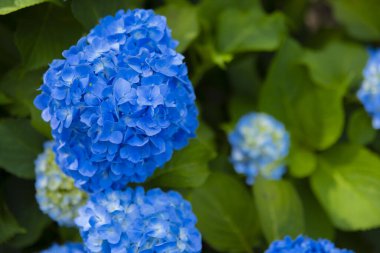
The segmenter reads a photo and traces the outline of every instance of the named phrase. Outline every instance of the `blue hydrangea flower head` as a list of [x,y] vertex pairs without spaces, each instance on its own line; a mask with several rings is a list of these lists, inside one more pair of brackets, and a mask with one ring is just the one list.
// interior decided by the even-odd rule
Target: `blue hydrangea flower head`
[[87,199],[87,194],[74,186],[74,180],[63,173],[55,162],[55,155],[52,150],[53,142],[46,142],[44,146],[44,152],[38,156],[35,162],[35,166],[36,180],[35,184],[36,190],[36,198],[41,210],[48,215],[59,224],[65,226],[75,226],[74,219],[78,213],[78,208],[86,203]]
[[41,253],[84,253],[86,252],[84,249],[82,244],[78,243],[67,243],[63,245],[59,245],[55,244],[51,246],[51,247],[47,249],[42,251]]
[[159,189],[154,189],[144,192],[143,187],[137,187],[136,189],[128,188],[124,191],[116,191],[109,189],[103,192],[99,192],[92,195],[86,206],[82,207],[79,211],[79,215],[76,219],[76,223],[80,230],[84,242],[84,246],[91,252],[101,252],[105,253],[114,252],[154,252],[177,253],[184,252],[188,253],[197,252],[201,252],[201,235],[195,226],[196,222],[196,218],[192,211],[190,203],[183,199],[179,193],[172,191],[164,192]]
[[245,175],[247,184],[252,185],[259,174],[270,179],[280,179],[285,172],[284,160],[288,154],[290,143],[290,137],[283,124],[269,115],[261,113],[251,113],[242,117],[238,122],[234,130],[229,135],[229,141],[231,145],[232,151],[230,159],[237,173]]
[[99,191],[111,187],[118,190],[130,182],[142,182],[172,157],[173,151],[180,149],[187,145],[189,138],[194,137],[198,125],[194,91],[188,76],[187,65],[183,62],[184,57],[175,51],[177,42],[173,40],[165,18],[156,14],[151,10],[137,9],[117,12],[115,16],[107,16],[74,46],[63,52],[64,59],[53,61],[44,76],[40,94],[35,100],[36,107],[42,110],[42,118],[50,123],[53,136],[57,143],[56,147],[58,163],[65,173],[74,178],[77,186],[89,192]]
[[324,239],[314,240],[307,237],[301,235],[294,240],[290,237],[286,237],[282,240],[274,241],[270,246],[264,253],[355,253],[349,250],[336,248],[334,244],[328,240]]
[[380,50],[370,50],[370,57],[365,68],[363,72],[364,77],[364,81],[363,81],[361,86],[357,93],[358,98],[359,98],[368,114],[372,116],[372,124],[375,129],[380,129]]

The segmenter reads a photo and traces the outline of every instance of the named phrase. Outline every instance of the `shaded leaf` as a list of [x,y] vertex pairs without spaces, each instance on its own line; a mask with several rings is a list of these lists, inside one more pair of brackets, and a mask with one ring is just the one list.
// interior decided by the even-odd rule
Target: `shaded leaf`
[[223,11],[224,10],[232,8],[238,8],[242,10],[251,9],[261,9],[260,1],[256,0],[238,0],[240,1],[232,0],[217,0],[219,1],[211,0],[202,0],[199,5],[199,15],[201,19],[203,19],[207,20],[211,23],[216,24],[217,22],[218,17]]
[[202,187],[196,189],[190,196],[190,200],[193,206],[193,209],[198,219],[198,226],[202,234],[205,241],[214,248],[219,251],[226,252],[252,252],[252,249],[256,242],[259,230],[259,226],[257,220],[257,215],[252,197],[244,185],[233,177],[226,174],[218,173],[213,173]]
[[39,153],[42,151],[42,146],[43,140],[42,136],[31,127],[28,120],[5,119],[0,121],[0,166],[8,172],[19,177],[31,179],[34,178],[34,161]]
[[209,171],[208,162],[216,155],[212,141],[211,132],[203,127],[198,130],[198,135],[203,136],[190,140],[190,144],[182,150],[176,151],[170,161],[165,164],[164,168],[157,169],[152,177],[146,182],[150,187],[173,188],[175,189],[199,187],[204,183],[209,175]]
[[13,177],[6,181],[5,188],[5,197],[10,209],[21,226],[25,228],[26,233],[24,234],[17,235],[8,242],[8,244],[17,249],[32,245],[36,241],[38,240],[44,229],[51,221],[48,217],[41,213],[35,198],[34,182],[15,178]]
[[93,27],[98,23],[100,19],[108,15],[114,15],[119,10],[124,9],[124,10],[137,8],[142,6],[142,1],[136,0],[106,0],[108,1],[100,0],[73,0],[71,6],[73,14],[78,21],[82,23],[85,28],[89,30]]
[[21,54],[23,67],[27,70],[36,69],[47,66],[54,58],[61,58],[62,51],[68,48],[79,40],[82,34],[81,26],[74,18],[66,13],[63,9],[48,5],[40,9],[38,15],[25,19],[21,19],[15,34],[15,42]]
[[1,244],[7,241],[13,237],[17,234],[21,233],[25,233],[25,230],[19,225],[17,221],[13,215],[10,211],[4,200],[3,196],[0,196],[0,244]]
[[373,40],[378,41],[380,37],[380,20],[378,17],[378,12],[379,2],[376,0],[368,0],[364,1],[350,0],[328,0],[333,8],[335,16],[339,22],[343,24],[348,33],[352,36],[358,39],[365,40]]
[[369,229],[380,226],[380,158],[375,154],[361,146],[350,144],[341,144],[321,154],[318,161],[318,168],[311,178],[311,182],[312,188],[318,199],[331,218],[335,226],[340,229],[348,231]]
[[294,237],[298,236],[300,234],[304,233],[304,213],[301,200],[297,192],[291,183],[285,180],[273,181],[267,180],[259,177],[253,188],[256,205],[260,219],[260,221],[265,237],[269,243],[277,239],[281,239],[286,235]]
[[349,120],[347,132],[349,140],[353,143],[358,144],[360,144],[364,145],[369,143],[375,139],[376,135],[376,131],[372,126],[372,120],[366,112],[362,109],[357,109],[351,116]]
[[308,185],[303,185],[303,187],[297,187],[300,198],[301,196],[304,211],[305,223],[305,234],[314,239],[324,238],[325,239],[333,240],[335,231],[333,225],[328,216],[313,194]]
[[180,52],[184,52],[194,39],[198,36],[199,32],[199,27],[198,20],[197,11],[196,7],[186,3],[174,3],[163,6],[165,7],[157,9],[157,13],[166,17],[169,28],[172,30],[172,37],[180,42],[176,50]]
[[258,9],[252,9],[250,11],[234,9],[226,9],[219,17],[217,32],[217,40],[219,49],[223,52],[232,53],[251,51],[270,51],[278,48],[286,33],[285,17],[279,13],[268,15]]

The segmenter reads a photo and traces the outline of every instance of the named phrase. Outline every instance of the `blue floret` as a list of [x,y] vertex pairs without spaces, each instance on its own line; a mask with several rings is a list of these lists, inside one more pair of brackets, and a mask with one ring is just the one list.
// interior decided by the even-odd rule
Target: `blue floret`
[[101,252],[105,253],[114,252],[172,252],[178,253],[183,252],[190,253],[201,252],[201,235],[195,226],[196,222],[196,218],[192,211],[190,203],[183,199],[179,193],[171,191],[165,193],[159,189],[155,189],[144,192],[143,188],[139,187],[135,189],[128,188],[126,191],[113,191],[109,190],[92,195],[87,205],[81,208],[76,223],[79,228],[86,248],[91,252]]
[[285,172],[284,160],[288,154],[290,143],[290,138],[283,124],[269,115],[261,113],[251,113],[242,117],[237,124],[235,128],[229,135],[229,141],[231,145],[232,151],[230,159],[237,173],[245,175],[247,184],[252,185],[259,174],[269,179],[280,179]]
[[361,87],[357,93],[358,98],[362,103],[365,109],[372,118],[372,124],[374,129],[380,129],[380,50],[370,50],[370,57],[365,68],[363,72],[364,80]]
[[282,240],[274,241],[270,246],[264,253],[355,253],[349,250],[336,248],[333,243],[325,239],[313,240],[307,237],[301,235],[294,240],[288,236]]
[[189,79],[186,65],[183,61],[184,57],[175,51],[177,42],[172,39],[164,17],[157,15],[151,10],[136,9],[132,11],[120,11],[114,16],[107,16],[74,46],[63,52],[64,59],[53,61],[44,76],[40,94],[35,100],[35,106],[41,110],[43,119],[49,122],[56,142],[57,162],[66,174],[73,177],[77,186],[89,192],[95,192],[108,188],[119,189],[131,182],[141,183],[151,176],[156,168],[163,166],[171,157],[174,151],[182,148],[188,144],[189,138],[194,137],[198,124],[194,90]]
[[48,249],[42,251],[41,253],[84,253],[86,252],[84,249],[82,244],[76,243],[67,243],[61,246],[56,244],[55,244]]

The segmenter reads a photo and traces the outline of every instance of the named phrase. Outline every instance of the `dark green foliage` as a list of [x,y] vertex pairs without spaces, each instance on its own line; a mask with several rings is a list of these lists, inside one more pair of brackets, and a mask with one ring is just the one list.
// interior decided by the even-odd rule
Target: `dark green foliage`
[[[166,16],[174,38],[180,42],[178,50],[184,54],[189,67],[189,74],[196,89],[202,122],[196,139],[191,140],[188,147],[175,153],[172,160],[154,174],[144,186],[178,190],[191,201],[204,241],[204,252],[262,252],[272,240],[288,235],[304,234],[314,238],[324,237],[333,240],[340,246],[367,253],[379,253],[380,217],[380,135],[371,127],[371,120],[354,95],[362,80],[362,71],[368,57],[366,48],[380,46],[380,5],[378,0],[329,0],[325,1],[283,0],[145,0],[1,0],[0,8],[0,252],[35,252],[47,247],[53,242],[80,241],[77,230],[60,228],[39,211],[34,192],[34,160],[41,150],[43,141],[50,137],[50,130],[32,103],[49,63],[73,44],[103,17],[123,8],[154,8],[158,13]],[[245,186],[245,179],[235,173],[228,159],[230,149],[226,136],[242,115],[253,111],[267,112],[283,122],[291,135],[291,151],[286,161],[288,172],[282,181],[269,181],[259,178],[253,187]]]

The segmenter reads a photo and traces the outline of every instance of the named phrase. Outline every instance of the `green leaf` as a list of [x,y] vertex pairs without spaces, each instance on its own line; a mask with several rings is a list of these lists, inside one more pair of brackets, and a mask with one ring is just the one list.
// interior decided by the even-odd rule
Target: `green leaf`
[[301,62],[306,65],[313,81],[317,84],[327,88],[336,90],[344,94],[351,83],[361,79],[361,73],[367,61],[368,55],[364,47],[355,44],[333,40],[328,43],[323,49],[317,50],[307,50],[301,60]]
[[64,11],[64,9],[58,8],[51,5],[47,5],[35,12],[37,14],[32,17],[21,19],[15,34],[15,42],[21,54],[23,67],[27,70],[45,67],[55,58],[61,58],[62,51],[68,48],[79,40],[82,34],[81,26],[73,17]]
[[0,244],[1,244],[7,241],[16,235],[16,234],[25,233],[25,230],[19,225],[17,221],[13,215],[10,211],[7,205],[4,200],[3,196],[0,196]]
[[330,4],[332,5],[335,16],[340,23],[343,24],[348,33],[355,38],[362,40],[369,41],[378,41],[380,37],[380,20],[378,17],[378,10],[379,4],[378,0],[368,0],[364,1],[350,0],[329,0]]
[[304,233],[304,213],[301,200],[297,192],[291,183],[284,180],[274,181],[266,180],[259,177],[253,188],[257,208],[261,224],[265,237],[269,243],[277,239],[281,239],[287,235],[294,237],[300,234]]
[[0,15],[4,15],[18,10],[23,8],[31,6],[45,2],[57,2],[54,0],[2,0],[0,3]]
[[30,179],[34,178],[34,161],[39,153],[42,151],[42,146],[43,140],[42,136],[35,131],[30,125],[28,120],[21,120],[8,119],[0,121],[0,166],[8,172],[19,177]]
[[8,104],[11,103],[11,99],[7,97],[4,93],[0,92],[0,105]]
[[18,69],[13,69],[13,70],[6,74],[4,78],[0,82],[0,89],[10,98],[12,102],[7,108],[12,115],[19,117],[23,117],[31,115],[32,120],[31,121],[32,126],[39,132],[43,134],[46,138],[51,138],[51,133],[50,127],[48,123],[42,120],[41,116],[41,112],[33,105],[33,101],[39,92],[37,90],[40,85],[42,81],[43,71],[39,70],[32,71],[24,73],[23,69]]
[[5,196],[7,202],[10,209],[21,226],[25,228],[26,233],[17,235],[8,242],[8,244],[17,249],[26,247],[31,245],[38,240],[46,226],[51,223],[51,220],[41,212],[35,198],[35,190],[33,181],[18,179],[13,177],[6,181]]
[[17,48],[14,43],[14,38],[13,40],[14,35],[10,28],[5,25],[1,23],[0,24],[0,55],[3,57],[0,57],[0,73],[2,73],[5,69],[5,71],[9,70],[9,68],[18,63],[19,59],[19,56]]
[[259,106],[261,111],[267,112],[284,123],[291,134],[300,144],[320,150],[328,148],[338,140],[343,130],[344,120],[343,99],[341,94],[314,84],[310,79],[307,72],[299,62],[304,52],[300,46],[292,40],[288,40],[283,45],[274,60],[270,68],[265,82],[260,94]]
[[124,10],[137,8],[142,6],[142,1],[136,0],[106,0],[108,1],[100,0],[73,0],[71,6],[73,14],[78,21],[82,23],[85,28],[89,30],[93,27],[98,23],[100,19],[108,15],[114,15],[119,10],[124,9]]
[[147,185],[151,187],[172,188],[177,189],[199,187],[204,183],[209,175],[209,171],[208,162],[216,156],[210,133],[205,127],[201,127],[198,131],[198,135],[203,136],[191,140],[189,145],[182,150],[176,151],[170,161],[165,164],[164,168],[157,169],[152,177],[147,181]]
[[198,37],[199,31],[199,26],[198,22],[197,9],[193,6],[186,3],[176,3],[165,5],[164,7],[157,9],[157,13],[166,17],[168,25],[172,31],[173,38],[179,41],[179,45],[177,51],[181,52],[185,51],[194,39]]
[[215,249],[222,252],[253,252],[252,249],[256,242],[259,228],[257,220],[257,215],[252,197],[246,187],[239,181],[233,177],[226,174],[218,173],[213,173],[202,187],[195,189],[190,196],[190,200],[194,211],[198,219],[198,226],[205,241]]
[[202,0],[199,5],[199,16],[200,18],[208,21],[212,24],[216,24],[217,22],[218,17],[223,11],[224,10],[232,8],[238,8],[242,10],[251,9],[257,9],[262,10],[260,3],[260,1],[256,0],[238,0],[240,1],[232,0],[217,0],[219,1],[211,0]]
[[234,9],[226,9],[219,17],[217,35],[218,46],[221,51],[227,53],[233,53],[251,51],[271,51],[278,48],[286,33],[285,17],[280,13],[276,13],[268,15],[258,9],[251,9],[251,11]]
[[335,226],[340,229],[348,231],[370,229],[380,226],[380,158],[375,154],[365,148],[358,145],[348,144],[341,144],[321,154],[318,161],[318,168],[311,178],[311,182],[312,188],[318,199],[329,215]]
[[307,177],[307,176],[311,175],[316,168],[317,164],[317,158],[313,151],[302,145],[298,144],[296,140],[292,140],[291,143],[290,151],[288,159],[289,171],[292,176],[299,178]]
[[328,216],[313,194],[308,185],[304,185],[303,187],[297,187],[300,198],[301,196],[304,211],[305,223],[305,234],[312,238],[317,239],[322,238],[332,240],[334,239],[334,233],[335,233],[333,225]]
[[347,132],[349,140],[353,143],[358,144],[366,145],[367,144],[374,140],[376,136],[376,131],[372,126],[372,121],[368,114],[362,109],[357,109],[351,116],[349,120]]
[[257,106],[253,103],[252,99],[239,96],[232,96],[230,100],[229,106],[228,109],[229,113],[230,121],[229,123],[223,125],[223,129],[227,132],[231,132],[235,127],[240,118],[246,114],[253,112],[257,110]]

